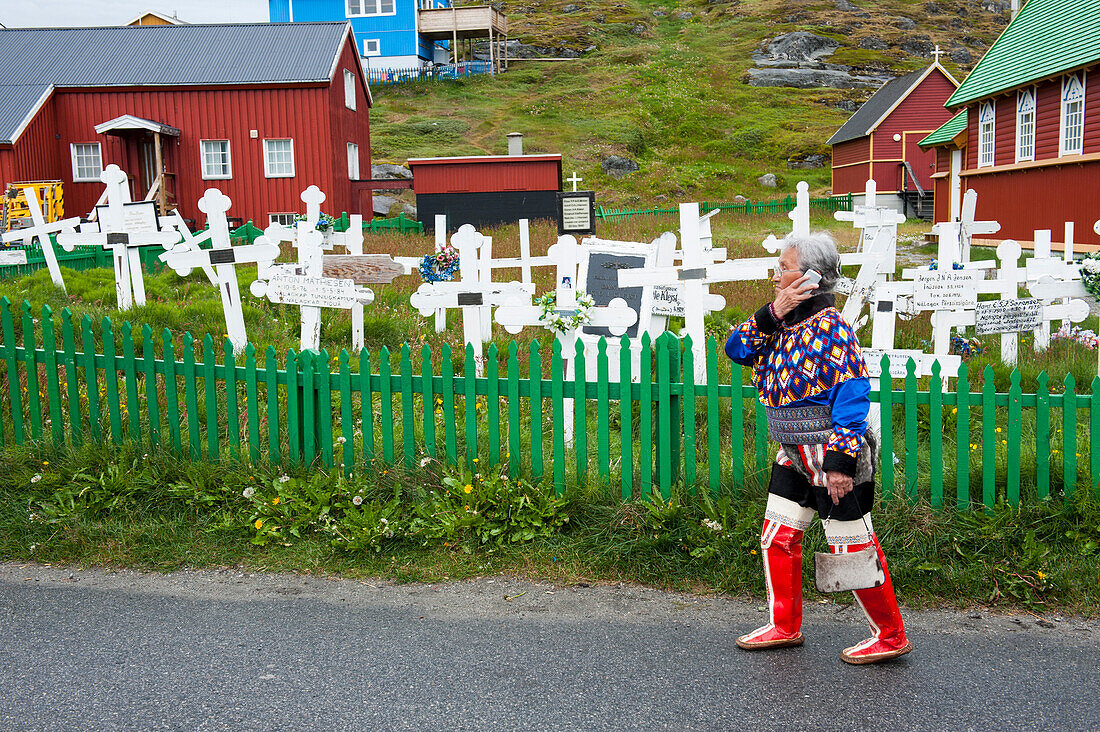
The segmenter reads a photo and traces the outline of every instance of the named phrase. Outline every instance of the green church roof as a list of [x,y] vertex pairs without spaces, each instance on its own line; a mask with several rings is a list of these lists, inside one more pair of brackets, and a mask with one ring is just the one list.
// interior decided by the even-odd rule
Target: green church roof
[[945,104],[949,109],[1073,69],[1100,61],[1100,0],[1029,0],[1007,27],[970,74]]
[[921,148],[947,143],[954,139],[959,133],[966,129],[968,116],[967,111],[964,109],[918,143]]

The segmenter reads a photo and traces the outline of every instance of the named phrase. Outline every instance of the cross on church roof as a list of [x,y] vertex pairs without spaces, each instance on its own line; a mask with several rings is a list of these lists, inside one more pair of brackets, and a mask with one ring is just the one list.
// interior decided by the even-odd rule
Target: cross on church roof
[[938,43],[933,52],[934,61],[938,64],[940,60],[940,56],[946,52],[940,50]]

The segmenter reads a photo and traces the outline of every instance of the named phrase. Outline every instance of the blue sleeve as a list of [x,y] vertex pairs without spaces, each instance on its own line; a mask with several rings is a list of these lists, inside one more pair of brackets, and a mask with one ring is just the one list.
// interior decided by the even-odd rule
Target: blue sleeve
[[771,314],[771,311],[766,304],[751,317],[733,330],[725,346],[725,351],[730,359],[741,365],[752,366],[757,355],[764,346],[768,337],[777,331],[780,325]]
[[831,389],[832,395],[831,415],[833,426],[833,432],[826,449],[843,453],[853,458],[858,457],[868,425],[870,382],[865,376],[846,380]]

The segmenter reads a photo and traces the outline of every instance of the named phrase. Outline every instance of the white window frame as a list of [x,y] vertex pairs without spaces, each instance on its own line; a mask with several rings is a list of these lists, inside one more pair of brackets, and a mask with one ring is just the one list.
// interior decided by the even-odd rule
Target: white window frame
[[[70,147],[71,155],[72,172],[73,182],[100,182],[100,175],[103,171],[102,148],[100,142],[92,142],[90,143],[71,143]],[[78,148],[90,148],[94,146],[98,160],[98,171],[91,175],[80,176],[82,166],[78,163],[81,157],[78,152]],[[91,168],[84,168],[87,170]]]
[[355,143],[347,142],[348,166],[348,172],[349,180],[355,181],[360,179],[359,150],[359,146]]
[[348,69],[344,69],[344,84],[345,106],[352,111],[356,110],[356,78],[354,73]]
[[276,212],[268,214],[268,220],[269,224],[278,224],[284,226],[292,226],[295,224],[296,214],[292,212]]
[[[390,16],[396,15],[396,4],[397,0],[345,0],[346,18]],[[391,6],[389,11],[383,11],[383,5],[387,3]]]
[[1074,155],[1079,155],[1083,153],[1083,145],[1085,118],[1085,79],[1084,72],[1064,77],[1062,86],[1060,112],[1059,135],[1059,156]]
[[[293,138],[265,138],[263,142],[264,164],[264,172],[266,178],[291,178],[295,177],[294,143]],[[273,142],[290,142],[290,172],[273,172],[272,166],[271,153],[268,145]]]
[[1034,160],[1035,150],[1036,106],[1036,97],[1034,88],[1029,88],[1021,91],[1018,95],[1016,121],[1016,162],[1030,161]]
[[362,55],[365,57],[374,56],[380,56],[380,39],[363,39],[363,51]]
[[979,104],[978,125],[978,152],[977,167],[989,167],[995,164],[995,138],[996,112],[994,102],[990,101]]
[[[200,139],[200,162],[201,178],[204,180],[225,180],[232,179],[232,162],[230,141],[227,139]],[[214,174],[209,172],[207,168],[207,156],[206,143],[225,143],[226,166],[227,172],[224,174]]]

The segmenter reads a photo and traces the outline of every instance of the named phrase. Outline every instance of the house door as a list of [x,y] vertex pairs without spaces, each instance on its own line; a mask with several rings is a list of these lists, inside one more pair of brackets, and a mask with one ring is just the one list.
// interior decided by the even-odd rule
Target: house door
[[157,179],[159,174],[156,163],[155,145],[151,135],[143,135],[139,142],[139,153],[141,177],[139,190],[135,191],[137,200],[144,200]]
[[956,149],[951,152],[949,182],[950,200],[949,221],[958,221],[961,214],[961,181],[960,174],[962,162],[962,150]]

